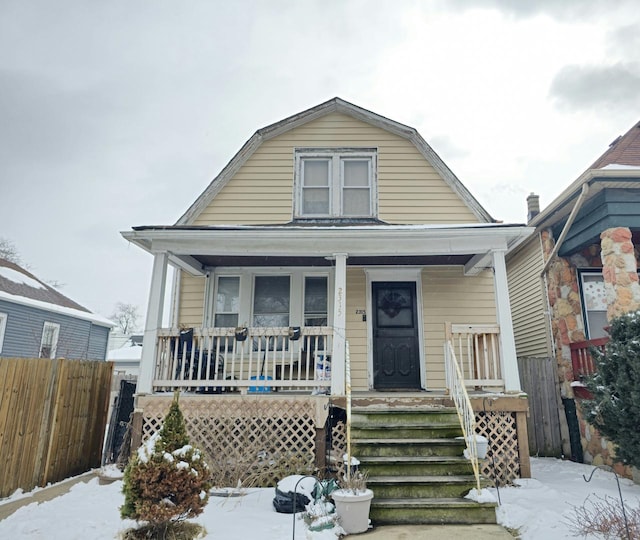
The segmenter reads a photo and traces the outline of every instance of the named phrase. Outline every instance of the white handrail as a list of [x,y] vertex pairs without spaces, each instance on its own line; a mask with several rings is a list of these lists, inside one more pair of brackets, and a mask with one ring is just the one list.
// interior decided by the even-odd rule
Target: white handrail
[[345,471],[347,482],[349,482],[351,474],[351,465],[352,461],[351,450],[351,376],[350,363],[349,342],[345,340],[345,386],[346,408],[346,427],[347,461],[345,464]]
[[454,347],[450,341],[445,341],[445,367],[447,383],[447,387],[455,404],[467,449],[466,456],[471,463],[476,481],[478,493],[481,489],[480,484],[479,461],[475,433],[475,417],[465,385],[464,380],[456,359]]

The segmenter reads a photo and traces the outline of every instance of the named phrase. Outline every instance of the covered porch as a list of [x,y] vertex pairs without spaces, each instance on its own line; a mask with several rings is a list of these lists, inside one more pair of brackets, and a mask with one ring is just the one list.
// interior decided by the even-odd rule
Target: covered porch
[[[179,388],[198,393],[261,394],[278,391],[345,395],[347,376],[357,391],[412,390],[447,390],[446,357],[453,354],[468,388],[512,393],[520,391],[504,260],[505,251],[532,232],[527,227],[496,224],[433,226],[290,224],[282,226],[139,227],[122,235],[153,254],[154,260],[138,388],[139,395]],[[175,316],[168,329],[162,326],[168,265],[190,276],[200,276],[206,283],[199,303],[203,318],[188,325]],[[466,299],[463,285],[481,275],[491,284],[491,303],[474,308],[475,298]],[[313,279],[325,279],[326,297],[323,308],[308,308],[306,293]],[[447,304],[447,294],[432,305],[438,286],[429,273],[446,271],[450,281],[461,284],[450,286],[452,309]],[[279,301],[258,291],[263,284],[286,290],[286,308],[272,307]],[[225,311],[221,278],[238,292]],[[351,341],[351,367],[347,371],[346,341]],[[174,299],[180,297],[180,290],[174,290]]]

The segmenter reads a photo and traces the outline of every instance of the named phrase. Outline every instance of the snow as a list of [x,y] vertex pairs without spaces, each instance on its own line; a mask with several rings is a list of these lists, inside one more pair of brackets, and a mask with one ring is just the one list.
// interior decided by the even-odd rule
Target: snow
[[[583,475],[588,478],[594,467],[548,458],[532,458],[532,479],[516,480],[517,486],[499,489],[501,504],[496,511],[501,525],[520,530],[522,540],[558,540],[576,538],[568,523],[575,507],[582,505],[588,497],[609,497],[619,500],[614,474],[597,469],[590,483],[585,482]],[[39,540],[78,540],[83,539],[104,540],[117,538],[119,532],[133,525],[132,521],[120,520],[119,507],[123,503],[122,480],[101,486],[96,478],[86,483],[78,483],[66,494],[47,502],[25,506],[0,522],[0,538]],[[292,538],[293,515],[276,513],[272,505],[274,488],[245,489],[245,495],[237,497],[211,497],[202,515],[195,520],[207,529],[206,539],[245,540],[283,540]],[[308,533],[302,519],[297,519],[295,525],[295,540],[334,540],[335,535],[328,531]],[[621,488],[628,508],[640,505],[640,486],[621,478]],[[498,493],[495,488],[481,490],[480,498],[493,496],[498,500]],[[18,493],[8,500],[24,497],[24,493]]]
[[44,285],[38,281],[20,272],[10,268],[2,266],[0,266],[0,276],[6,279],[15,283],[22,284],[26,285],[32,288],[41,289],[47,289]]
[[640,168],[640,167],[623,164],[619,164],[615,163],[613,164],[609,164],[601,168],[603,170],[639,170]]
[[107,360],[111,361],[124,360],[140,361],[142,354],[142,346],[126,346],[118,349],[114,349],[107,352]]
[[98,325],[112,328],[115,326],[113,322],[97,314],[63,306],[30,298],[23,296],[10,294],[4,291],[0,291],[0,299],[24,305],[77,318],[90,321]]

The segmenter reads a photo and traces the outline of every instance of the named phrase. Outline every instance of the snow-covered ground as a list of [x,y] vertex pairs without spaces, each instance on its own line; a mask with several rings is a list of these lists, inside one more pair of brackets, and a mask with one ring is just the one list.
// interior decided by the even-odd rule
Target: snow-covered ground
[[[532,458],[533,479],[518,480],[518,486],[500,489],[501,504],[497,512],[499,522],[507,527],[520,530],[523,539],[548,540],[575,538],[569,524],[574,507],[582,505],[589,496],[619,498],[614,474],[597,470],[589,484],[584,481],[583,475],[589,476],[594,467],[547,458]],[[118,508],[122,503],[121,480],[109,485],[99,485],[98,480],[93,478],[88,484],[80,483],[74,486],[69,493],[39,505],[34,503],[24,507],[0,522],[0,538],[12,539],[83,540],[103,540],[117,538],[119,532],[133,524],[120,520]],[[272,504],[274,489],[249,489],[244,497],[226,498],[212,497],[202,516],[198,520],[208,531],[206,538],[232,540],[283,540],[292,538],[293,521],[291,515],[275,513]],[[628,507],[640,505],[640,486],[621,478],[622,492]],[[303,521],[297,520],[295,540],[306,539],[306,533]]]

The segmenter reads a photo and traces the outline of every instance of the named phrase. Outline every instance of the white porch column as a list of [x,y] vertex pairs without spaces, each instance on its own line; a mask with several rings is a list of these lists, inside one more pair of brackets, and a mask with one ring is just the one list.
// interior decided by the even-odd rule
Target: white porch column
[[505,386],[506,392],[517,392],[521,391],[513,330],[506,269],[505,258],[505,250],[492,250],[494,273],[494,286],[496,302],[497,317],[500,330],[500,337],[501,365]]
[[346,311],[346,264],[347,254],[343,253],[338,253],[333,255],[335,258],[335,274],[334,303],[333,324],[334,332],[333,337],[331,390],[332,395],[345,395],[345,353]]
[[137,384],[137,394],[147,394],[152,393],[152,383],[156,358],[157,340],[158,329],[162,326],[163,310],[165,294],[168,258],[168,253],[155,253],[153,265],[149,297],[143,341],[142,355],[140,365],[140,371]]

